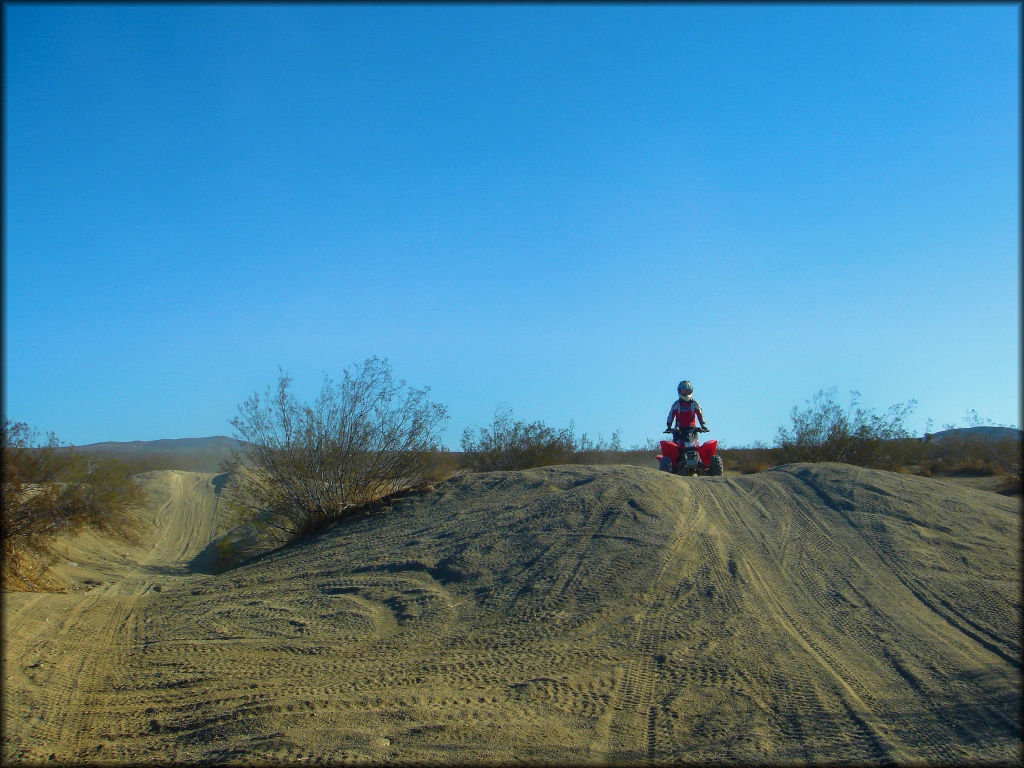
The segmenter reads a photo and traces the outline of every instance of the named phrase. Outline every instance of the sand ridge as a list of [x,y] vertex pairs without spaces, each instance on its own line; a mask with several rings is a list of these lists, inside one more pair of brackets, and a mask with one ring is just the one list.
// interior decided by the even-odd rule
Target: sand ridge
[[155,761],[290,761],[565,762],[1014,760],[1020,755],[1020,516],[1019,501],[928,479],[834,464],[796,464],[749,476],[682,478],[632,466],[570,466],[458,476],[400,502],[388,513],[337,528],[216,577],[193,572],[187,566],[227,524],[218,508],[213,475],[148,472],[147,536],[139,547],[119,555],[98,540],[69,543],[81,569],[102,576],[102,583],[68,595],[5,594],[4,759]]

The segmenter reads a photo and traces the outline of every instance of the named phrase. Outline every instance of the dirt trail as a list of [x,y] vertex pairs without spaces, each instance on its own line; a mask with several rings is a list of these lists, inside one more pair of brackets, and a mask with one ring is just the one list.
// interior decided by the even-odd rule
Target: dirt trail
[[5,595],[5,758],[133,761],[478,761],[605,762],[754,761],[950,762],[1016,760],[1021,750],[1019,501],[923,478],[828,464],[801,464],[749,476],[682,478],[636,467],[560,467],[454,478],[380,516],[336,529],[220,576],[190,574],[186,565],[220,530],[211,475],[151,473],[146,546],[119,555],[99,540],[79,543],[80,570],[107,581],[90,591],[63,595]]
[[148,473],[139,477],[147,492],[147,506],[141,511],[142,537],[136,545],[86,532],[56,546],[68,558],[54,569],[57,576],[88,588],[67,594],[4,593],[4,758],[24,760],[86,758],[106,761],[116,755],[103,748],[123,736],[110,721],[108,702],[116,698],[112,681],[122,675],[130,652],[137,644],[139,611],[153,595],[192,579],[187,563],[211,540],[218,519],[211,475],[171,471]]

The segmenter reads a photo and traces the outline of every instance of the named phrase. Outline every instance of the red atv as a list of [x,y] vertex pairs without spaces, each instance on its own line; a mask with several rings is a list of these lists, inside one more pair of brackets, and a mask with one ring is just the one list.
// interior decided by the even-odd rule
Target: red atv
[[716,454],[718,440],[711,440],[699,445],[697,438],[697,433],[710,431],[705,427],[690,426],[679,429],[666,429],[665,433],[673,434],[674,441],[662,440],[660,444],[662,453],[657,456],[660,470],[682,475],[701,475],[720,476],[725,472],[722,458]]

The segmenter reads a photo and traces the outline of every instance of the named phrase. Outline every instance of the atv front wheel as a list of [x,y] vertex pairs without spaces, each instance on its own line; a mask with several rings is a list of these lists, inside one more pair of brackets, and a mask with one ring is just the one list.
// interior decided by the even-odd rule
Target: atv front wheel
[[712,476],[720,476],[724,474],[724,463],[721,457],[716,455],[710,459],[708,474]]
[[672,472],[672,460],[667,457],[661,457],[659,464],[659,471]]

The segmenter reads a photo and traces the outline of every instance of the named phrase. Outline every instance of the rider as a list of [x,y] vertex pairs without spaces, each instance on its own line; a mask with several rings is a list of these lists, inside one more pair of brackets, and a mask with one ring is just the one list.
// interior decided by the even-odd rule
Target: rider
[[697,401],[692,398],[693,388],[692,383],[688,380],[679,381],[677,389],[680,398],[673,402],[667,418],[667,429],[672,430],[674,420],[679,430],[695,426],[695,420],[699,420],[702,430],[707,431],[703,414]]

